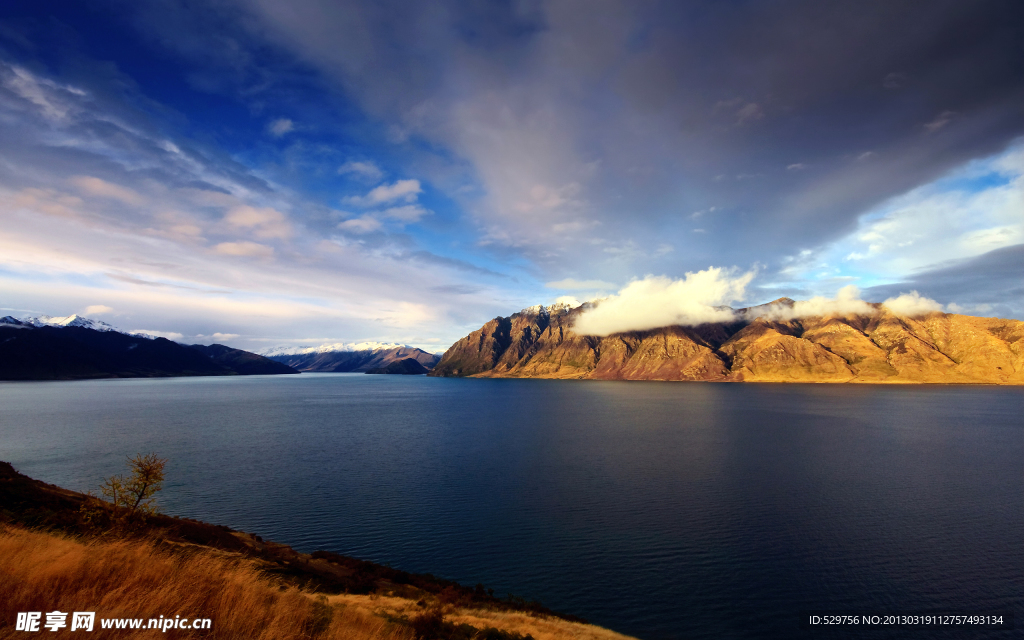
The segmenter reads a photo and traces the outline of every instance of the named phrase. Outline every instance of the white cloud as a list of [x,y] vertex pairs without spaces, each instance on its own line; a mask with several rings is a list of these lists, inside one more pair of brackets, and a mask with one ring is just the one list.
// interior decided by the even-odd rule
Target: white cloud
[[353,174],[362,178],[370,182],[375,182],[383,178],[384,173],[375,163],[367,161],[349,161],[338,168],[339,175]]
[[883,305],[896,315],[915,317],[938,311],[942,311],[942,305],[934,300],[921,296],[916,290],[909,293],[904,293],[896,297],[890,298],[884,301]]
[[217,332],[212,335],[213,340],[230,340],[235,339],[240,337],[240,334],[228,333],[223,333]]
[[582,304],[578,299],[572,296],[560,296],[554,301],[553,306],[564,306],[569,308],[574,309],[581,306]]
[[238,242],[224,242],[217,245],[213,248],[216,252],[223,255],[249,257],[269,257],[273,256],[274,251],[272,247],[248,241],[242,241]]
[[807,300],[796,301],[792,306],[780,304],[775,304],[757,308],[748,312],[748,319],[752,320],[758,317],[769,320],[785,321],[813,316],[853,315],[869,315],[875,313],[875,307],[861,299],[859,288],[854,285],[848,285],[838,290],[835,298],[828,298],[817,296]]
[[603,336],[626,331],[638,331],[673,325],[693,326],[708,322],[725,322],[735,318],[733,310],[725,306],[744,297],[746,287],[756,274],[752,271],[732,278],[730,270],[710,268],[696,273],[687,273],[683,279],[675,280],[662,276],[651,276],[631,282],[617,294],[597,302],[594,307],[583,312],[575,324],[575,331],[582,334]]
[[988,304],[982,304],[966,306],[960,305],[956,303],[951,303],[946,306],[946,311],[950,313],[961,314],[976,314],[985,313],[992,310],[992,305]]
[[291,120],[286,118],[282,118],[271,122],[268,126],[268,130],[274,137],[280,137],[294,130],[294,122]]
[[114,313],[114,309],[108,306],[104,305],[91,305],[86,307],[83,313],[86,317],[97,315],[102,315]]
[[996,249],[1024,243],[1024,159],[1024,147],[1019,146],[994,158],[973,162],[931,185],[919,188],[888,202],[863,217],[857,230],[808,257],[807,263],[849,264],[861,276],[868,275],[883,281],[898,281],[917,271],[926,270],[951,261],[969,259]]
[[420,181],[413,179],[399,180],[392,184],[377,186],[364,196],[355,196],[346,198],[346,202],[358,206],[373,206],[383,204],[397,200],[403,200],[410,203],[414,202],[422,191]]

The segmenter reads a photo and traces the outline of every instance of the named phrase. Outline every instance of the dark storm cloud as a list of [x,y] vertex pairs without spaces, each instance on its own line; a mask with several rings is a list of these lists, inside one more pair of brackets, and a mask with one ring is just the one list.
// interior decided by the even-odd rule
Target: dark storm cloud
[[945,304],[953,303],[965,309],[965,313],[976,315],[1024,318],[1024,243],[988,252],[975,258],[939,268],[922,272],[898,284],[873,287],[866,290],[865,297],[869,299],[882,299],[912,290]]

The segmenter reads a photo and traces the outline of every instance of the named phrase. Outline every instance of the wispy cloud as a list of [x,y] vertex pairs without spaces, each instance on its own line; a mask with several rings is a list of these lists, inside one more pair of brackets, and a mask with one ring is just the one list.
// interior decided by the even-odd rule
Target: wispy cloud
[[239,241],[237,242],[224,242],[216,245],[214,249],[217,253],[228,256],[269,258],[274,255],[274,251],[273,247],[249,241]]
[[291,120],[286,118],[282,118],[272,121],[267,127],[272,136],[277,137],[281,137],[295,130],[295,123]]
[[224,220],[227,224],[235,228],[251,230],[256,237],[266,239],[287,239],[293,236],[294,231],[286,216],[281,212],[269,207],[238,206],[231,209],[226,213]]
[[375,206],[396,201],[402,201],[410,203],[416,201],[422,190],[419,180],[411,179],[397,181],[391,184],[385,184],[376,187],[363,196],[352,196],[345,199],[346,203],[356,206],[367,207]]
[[342,175],[354,175],[372,183],[381,180],[384,176],[384,172],[374,163],[370,161],[357,161],[349,160],[338,168],[338,173]]

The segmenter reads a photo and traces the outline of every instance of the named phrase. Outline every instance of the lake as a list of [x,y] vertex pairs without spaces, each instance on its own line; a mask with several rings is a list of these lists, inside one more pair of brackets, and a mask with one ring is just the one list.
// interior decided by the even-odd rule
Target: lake
[[[905,612],[932,610],[979,613],[1024,611],[1024,389],[1007,387],[737,384],[456,379],[352,374],[304,374],[300,376],[108,380],[0,384],[0,457],[32,477],[79,491],[96,490],[104,477],[123,472],[125,456],[152,450],[169,459],[161,510],[241,529],[308,551],[323,549],[495,589],[495,595],[516,594],[640,638],[766,638],[965,637],[965,632],[934,628],[924,632],[800,629],[801,611]],[[1011,637],[1012,633],[970,629],[966,637]]]

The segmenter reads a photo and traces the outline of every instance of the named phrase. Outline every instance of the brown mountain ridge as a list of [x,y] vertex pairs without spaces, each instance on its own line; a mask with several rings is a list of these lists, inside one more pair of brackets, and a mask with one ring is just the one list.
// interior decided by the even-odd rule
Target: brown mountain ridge
[[933,312],[917,317],[896,314],[880,304],[873,304],[874,313],[802,317],[788,320],[771,320],[776,314],[759,312],[792,306],[792,300],[782,299],[764,306],[737,310],[737,321],[618,333],[603,337],[579,335],[573,331],[573,323],[586,308],[534,307],[507,317],[497,317],[451,346],[429,376],[474,377],[751,382],[957,383],[1024,385],[1024,321]]

